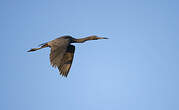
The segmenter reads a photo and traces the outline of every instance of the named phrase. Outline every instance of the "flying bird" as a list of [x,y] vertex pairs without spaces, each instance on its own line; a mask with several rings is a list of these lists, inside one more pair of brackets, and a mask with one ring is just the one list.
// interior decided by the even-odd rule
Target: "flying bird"
[[75,50],[75,46],[71,44],[74,43],[84,43],[85,41],[92,40],[105,39],[109,39],[105,37],[99,37],[95,36],[95,35],[83,38],[79,38],[79,39],[74,38],[71,36],[65,35],[67,36],[62,36],[51,41],[50,41],[42,44],[41,43],[39,48],[33,48],[27,51],[27,52],[31,52],[44,48],[49,47],[51,48],[50,57],[50,62],[52,66],[53,67],[57,67],[59,71],[61,76],[67,77],[68,74],[71,67],[74,55]]

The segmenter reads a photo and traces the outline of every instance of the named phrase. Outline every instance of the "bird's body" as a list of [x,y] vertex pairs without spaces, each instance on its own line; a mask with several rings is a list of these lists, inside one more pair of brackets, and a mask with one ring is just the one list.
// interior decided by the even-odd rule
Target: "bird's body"
[[38,50],[42,48],[49,47],[51,48],[50,57],[50,61],[52,66],[54,67],[58,67],[59,71],[61,75],[67,77],[68,74],[72,64],[74,54],[75,50],[75,46],[70,43],[82,43],[88,40],[107,39],[108,38],[94,36],[90,36],[85,38],[77,39],[70,36],[62,36],[46,43],[41,44],[41,47],[39,48],[33,48],[28,51],[29,52],[30,52]]

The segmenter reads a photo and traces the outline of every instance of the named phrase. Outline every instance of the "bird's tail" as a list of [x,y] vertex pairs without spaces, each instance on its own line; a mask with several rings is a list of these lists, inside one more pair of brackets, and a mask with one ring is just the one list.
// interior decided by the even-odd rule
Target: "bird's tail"
[[40,44],[37,46],[43,46],[47,44],[49,42],[45,42],[45,43]]
[[32,52],[43,48],[48,47],[48,43],[39,44],[42,46],[38,48],[33,48],[27,51],[28,52]]

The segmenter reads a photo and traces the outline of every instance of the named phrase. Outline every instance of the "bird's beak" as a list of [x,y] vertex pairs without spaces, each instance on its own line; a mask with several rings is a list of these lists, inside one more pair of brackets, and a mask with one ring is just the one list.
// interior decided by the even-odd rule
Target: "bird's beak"
[[104,37],[96,37],[99,39],[108,39],[110,38]]

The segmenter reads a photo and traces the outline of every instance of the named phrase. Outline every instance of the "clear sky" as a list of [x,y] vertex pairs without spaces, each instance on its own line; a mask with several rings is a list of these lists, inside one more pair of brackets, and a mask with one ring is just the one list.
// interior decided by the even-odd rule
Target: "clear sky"
[[[0,0],[0,27],[1,39],[0,78],[0,110],[179,110],[179,11],[179,0],[47,0]],[[49,48],[43,49],[33,53],[27,53],[26,51],[31,48],[36,47],[40,44],[51,40],[62,35],[70,35],[77,38],[85,37],[89,35],[96,35],[111,38],[107,40],[90,41],[83,44],[75,44],[76,50],[73,63],[68,78],[61,77],[58,73],[58,70],[51,67],[49,60]]]

